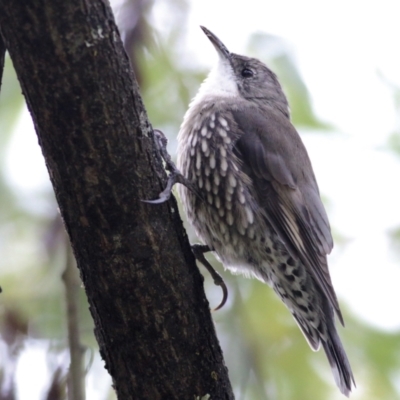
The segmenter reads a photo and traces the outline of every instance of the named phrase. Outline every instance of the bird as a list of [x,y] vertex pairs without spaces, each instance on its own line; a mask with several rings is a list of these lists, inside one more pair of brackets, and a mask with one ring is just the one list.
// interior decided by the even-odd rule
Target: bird
[[211,250],[227,269],[234,273],[256,278],[272,287],[294,318],[312,350],[324,349],[338,387],[346,397],[356,385],[352,370],[335,325],[335,315],[343,326],[343,318],[329,273],[327,257],[334,245],[327,215],[322,202],[310,159],[300,136],[291,122],[288,101],[275,73],[259,60],[230,52],[220,39],[208,29],[200,26],[218,53],[218,61],[198,90],[185,115],[178,135],[177,168],[190,185],[179,185],[178,190],[187,218],[202,243],[202,251]]

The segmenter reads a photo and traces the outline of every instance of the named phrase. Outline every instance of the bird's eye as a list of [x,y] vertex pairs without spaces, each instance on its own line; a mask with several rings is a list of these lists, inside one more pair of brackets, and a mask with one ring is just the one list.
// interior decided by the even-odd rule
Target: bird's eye
[[244,68],[241,72],[242,77],[247,78],[252,77],[254,76],[254,72],[250,69],[248,68]]

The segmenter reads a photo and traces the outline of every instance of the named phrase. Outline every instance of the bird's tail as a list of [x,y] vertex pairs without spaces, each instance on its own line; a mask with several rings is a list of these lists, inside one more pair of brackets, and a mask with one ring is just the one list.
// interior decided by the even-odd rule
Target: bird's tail
[[355,382],[351,367],[335,326],[334,311],[332,307],[329,304],[325,303],[324,312],[325,316],[324,321],[320,324],[321,328],[316,329],[315,326],[311,325],[304,320],[299,318],[294,312],[293,315],[311,348],[315,351],[319,350],[321,344],[322,344],[334,376],[335,382],[343,394],[348,397],[354,385],[355,388]]
[[327,339],[326,341],[321,338],[322,344],[330,365],[337,385],[343,394],[348,397],[352,389],[352,386],[356,387],[354,378],[350,364],[333,322],[333,321],[328,325],[327,334]]

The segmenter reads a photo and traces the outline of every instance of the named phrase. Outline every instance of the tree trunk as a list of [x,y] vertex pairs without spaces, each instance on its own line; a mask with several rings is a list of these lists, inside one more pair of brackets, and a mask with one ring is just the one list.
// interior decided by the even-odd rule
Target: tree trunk
[[156,198],[166,181],[159,155],[154,146],[152,130],[108,3],[101,0],[82,1],[78,0],[26,1],[0,0],[0,30],[6,47],[10,54],[31,114],[64,222],[70,238],[95,323],[95,335],[119,399],[197,399],[209,394],[211,399],[232,399],[233,395],[203,289],[203,279],[196,267],[174,198],[165,204],[157,206],[144,203],[140,200]]

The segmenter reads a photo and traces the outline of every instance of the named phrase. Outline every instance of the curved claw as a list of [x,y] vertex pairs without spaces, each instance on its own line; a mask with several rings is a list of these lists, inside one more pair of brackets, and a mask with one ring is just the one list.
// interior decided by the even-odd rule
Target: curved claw
[[228,290],[226,285],[222,278],[219,276],[221,279],[219,283],[216,282],[216,280],[214,280],[214,283],[219,286],[220,286],[223,292],[223,296],[222,300],[218,306],[212,310],[213,312],[217,311],[223,307],[225,305],[228,298]]
[[160,198],[153,200],[142,200],[140,201],[148,204],[161,204],[168,200],[168,198],[161,198],[160,196]]
[[141,200],[142,202],[150,204],[161,204],[169,200],[171,195],[171,193],[164,194],[164,192],[162,192],[159,197],[158,199],[150,200]]
[[166,188],[159,194],[159,198],[158,199],[150,200],[140,200],[143,202],[151,204],[161,204],[169,200],[171,196],[173,187],[176,182],[180,182],[176,174],[172,173],[168,176],[168,180]]
[[223,297],[221,303],[214,309],[211,311],[216,311],[222,308],[225,304],[228,298],[228,290],[226,285],[223,279],[207,260],[204,255],[205,252],[212,251],[209,246],[205,245],[195,244],[191,247],[196,259],[208,270],[213,279],[214,284],[221,287],[223,292]]

